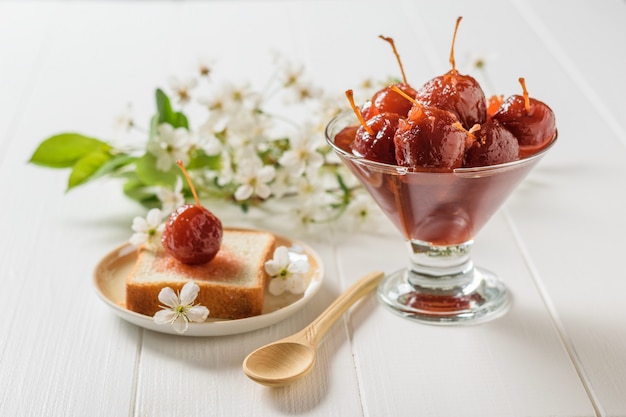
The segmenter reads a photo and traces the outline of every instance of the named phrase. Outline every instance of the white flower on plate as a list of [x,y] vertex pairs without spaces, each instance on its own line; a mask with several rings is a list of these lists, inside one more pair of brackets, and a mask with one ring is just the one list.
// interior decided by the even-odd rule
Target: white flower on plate
[[305,258],[296,260],[292,262],[289,255],[289,249],[284,246],[280,246],[275,249],[272,259],[265,262],[265,270],[272,279],[269,284],[269,292],[274,295],[279,295],[286,291],[296,294],[300,294],[304,292],[307,286],[306,277],[310,267],[308,260]]
[[156,192],[156,194],[161,203],[162,207],[162,212],[166,214],[172,213],[175,210],[180,206],[184,204],[184,197],[182,192],[183,186],[182,178],[178,176],[173,190],[167,187],[159,187]]
[[164,123],[158,126],[157,130],[157,134],[148,144],[147,148],[150,153],[157,158],[156,165],[158,170],[166,172],[179,160],[186,166],[189,161],[190,137],[188,130],[183,127],[174,129],[170,124]]
[[234,196],[237,201],[242,201],[251,198],[254,194],[263,199],[267,199],[271,195],[271,190],[268,183],[272,181],[276,174],[274,166],[268,165],[263,165],[261,161],[257,159],[252,158],[239,162],[239,166],[235,176],[235,179],[240,185],[235,192]]
[[155,323],[160,324],[171,324],[175,331],[182,334],[188,329],[189,322],[201,322],[205,321],[209,314],[209,310],[204,306],[193,304],[200,290],[199,286],[194,281],[189,281],[183,287],[178,295],[169,287],[162,288],[158,296],[159,301],[164,304],[161,310],[156,313],[153,318]]
[[148,213],[146,219],[139,216],[135,217],[132,224],[132,229],[134,233],[128,241],[134,246],[137,247],[141,245],[149,249],[153,249],[157,248],[160,242],[160,237],[165,225],[162,221],[163,217],[163,214],[161,210],[157,208],[153,208]]

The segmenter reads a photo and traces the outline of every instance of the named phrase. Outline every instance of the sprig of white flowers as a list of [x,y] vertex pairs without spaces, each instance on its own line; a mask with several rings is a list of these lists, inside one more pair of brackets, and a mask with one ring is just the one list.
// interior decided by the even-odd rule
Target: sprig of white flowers
[[[142,122],[134,120],[130,111],[118,119],[126,132],[109,143],[90,137],[74,134],[62,134],[46,139],[32,160],[43,166],[59,167],[58,160],[64,157],[66,148],[85,149],[85,155],[72,154],[72,160],[64,161],[62,165],[73,168],[68,189],[100,177],[107,176],[123,179],[123,193],[150,208],[158,207],[166,215],[192,194],[183,181],[176,160],[183,162],[202,201],[220,199],[237,205],[245,212],[255,207],[292,213],[297,217],[293,223],[306,225],[331,221],[340,217],[359,194],[364,192],[350,172],[338,159],[326,142],[323,130],[333,116],[349,106],[343,92],[327,94],[307,77],[304,67],[277,56],[275,60],[276,71],[260,91],[247,82],[217,81],[219,69],[203,62],[195,74],[170,79],[168,87],[155,90],[156,111],[147,128],[141,128]],[[387,83],[366,82],[357,92],[364,102],[376,90]]]

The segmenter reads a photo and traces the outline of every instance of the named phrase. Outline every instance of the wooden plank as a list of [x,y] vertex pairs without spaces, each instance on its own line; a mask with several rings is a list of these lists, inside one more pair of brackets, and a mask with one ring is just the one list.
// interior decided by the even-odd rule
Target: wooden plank
[[[358,366],[364,406],[369,415],[414,415],[437,416],[463,415],[474,416],[547,416],[593,415],[593,409],[552,321],[550,316],[522,258],[518,255],[515,239],[508,230],[503,215],[497,215],[477,238],[474,253],[474,262],[499,274],[513,295],[513,305],[507,315],[493,322],[475,326],[437,327],[416,323],[394,315],[372,300],[351,314],[355,355]],[[391,272],[404,266],[407,262],[406,249],[399,236],[360,235],[340,246],[341,268],[349,277],[376,268]],[[387,249],[383,254],[376,256],[382,245]]]
[[[622,214],[626,208],[626,197],[618,191],[626,175],[623,145],[626,131],[622,117],[624,105],[619,93],[625,91],[624,78],[614,75],[624,73],[626,65],[623,55],[600,45],[613,43],[612,39],[623,38],[624,27],[610,23],[626,19],[626,5],[622,2],[603,2],[598,4],[574,3],[572,13],[578,16],[590,16],[599,29],[592,31],[582,30],[567,18],[558,19],[558,4],[546,8],[533,1],[519,5],[526,19],[540,34],[545,32],[551,42],[551,53],[562,67],[564,76],[560,77],[560,89],[579,92],[580,102],[572,106],[571,99],[556,97],[560,112],[560,144],[552,158],[552,164],[537,171],[534,179],[535,187],[528,189],[526,195],[532,193],[542,202],[541,206],[533,206],[523,197],[513,200],[510,209],[520,236],[536,270],[547,299],[571,347],[571,353],[601,414],[613,416],[626,414],[626,373],[623,365],[626,340],[623,330],[626,325],[626,309],[619,295],[626,290],[626,283],[620,278],[621,258],[619,246],[601,244],[612,236],[617,243],[626,225]],[[550,256],[557,247],[563,257]],[[584,209],[578,202],[585,199]],[[607,24],[598,24],[599,19]]]
[[[10,35],[4,42],[32,36],[2,50],[2,58],[17,52],[16,62],[1,63],[16,79],[7,79],[17,107],[5,114],[9,129],[4,131],[0,169],[0,188],[4,196],[0,214],[4,221],[0,243],[3,288],[10,294],[5,305],[11,316],[0,325],[3,335],[0,341],[0,402],[3,414],[26,415],[128,415],[133,397],[135,368],[141,332],[137,328],[118,319],[98,300],[91,283],[92,272],[99,258],[128,238],[130,221],[139,208],[122,198],[119,183],[97,183],[87,188],[64,194],[68,172],[51,172],[26,164],[37,144],[50,134],[73,129],[110,138],[117,109],[122,109],[129,95],[148,78],[149,68],[139,66],[143,61],[136,56],[132,73],[120,63],[142,48],[149,55],[149,49],[142,45],[119,48],[124,43],[132,43],[138,16],[146,17],[144,39],[134,38],[137,43],[151,45],[158,33],[157,25],[169,15],[169,7],[137,8],[129,16],[102,4],[49,3],[12,3],[0,7],[11,7]],[[34,47],[35,51],[21,50],[18,45]],[[158,49],[153,47],[151,55],[158,57]],[[41,41],[43,50],[36,50]]]

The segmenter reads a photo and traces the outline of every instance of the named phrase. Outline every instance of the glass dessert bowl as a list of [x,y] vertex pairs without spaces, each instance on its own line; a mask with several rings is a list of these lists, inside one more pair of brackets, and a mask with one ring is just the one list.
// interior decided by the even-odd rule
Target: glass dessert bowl
[[433,324],[453,324],[482,322],[499,317],[507,311],[510,300],[507,290],[495,274],[473,265],[470,252],[475,236],[528,173],[555,143],[556,137],[542,150],[530,156],[509,163],[471,168],[459,168],[446,172],[429,169],[417,169],[376,162],[353,154],[349,144],[334,140],[345,127],[359,125],[353,112],[344,112],[330,121],[326,129],[326,138],[329,144],[406,239],[409,255],[409,265],[386,276],[378,288],[378,297],[382,303],[401,316]]

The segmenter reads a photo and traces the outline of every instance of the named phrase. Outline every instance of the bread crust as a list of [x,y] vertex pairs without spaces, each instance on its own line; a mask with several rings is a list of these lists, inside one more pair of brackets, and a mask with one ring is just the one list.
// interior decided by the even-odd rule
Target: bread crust
[[184,265],[162,250],[156,252],[140,248],[137,261],[126,282],[126,308],[141,314],[152,316],[162,308],[157,296],[163,287],[171,287],[177,294],[188,281],[193,280],[201,288],[194,303],[209,308],[209,318],[230,319],[237,319],[260,315],[263,309],[264,293],[268,277],[264,269],[265,262],[272,257],[275,245],[275,237],[268,232],[238,229],[224,230],[222,245],[216,257],[205,265]]

